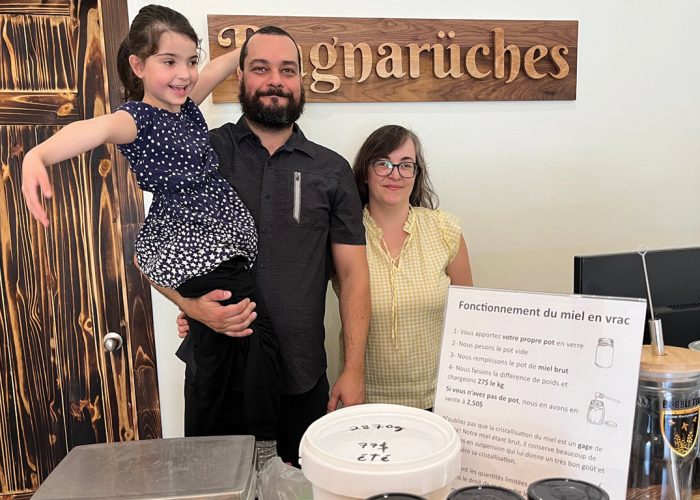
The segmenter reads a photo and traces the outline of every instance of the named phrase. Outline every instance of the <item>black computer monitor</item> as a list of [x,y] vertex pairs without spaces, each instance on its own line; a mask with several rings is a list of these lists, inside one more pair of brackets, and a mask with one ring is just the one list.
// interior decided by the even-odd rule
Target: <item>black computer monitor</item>
[[[687,347],[690,342],[700,339],[700,247],[678,249],[651,250],[645,255],[655,317],[662,320],[665,344],[674,346]],[[605,296],[647,298],[642,259],[637,252],[586,256],[575,256],[574,261],[574,293]],[[650,343],[647,327],[644,337],[644,343]],[[650,317],[648,308],[646,317]]]

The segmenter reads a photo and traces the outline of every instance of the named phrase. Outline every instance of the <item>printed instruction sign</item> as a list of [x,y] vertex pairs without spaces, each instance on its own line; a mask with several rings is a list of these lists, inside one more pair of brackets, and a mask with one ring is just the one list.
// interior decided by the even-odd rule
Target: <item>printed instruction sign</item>
[[615,500],[625,498],[646,303],[639,299],[619,299],[449,287],[435,406],[435,412],[451,422],[462,439],[461,471],[453,486],[484,484],[504,486],[525,495],[527,486],[538,479],[560,477],[580,479],[600,486]]

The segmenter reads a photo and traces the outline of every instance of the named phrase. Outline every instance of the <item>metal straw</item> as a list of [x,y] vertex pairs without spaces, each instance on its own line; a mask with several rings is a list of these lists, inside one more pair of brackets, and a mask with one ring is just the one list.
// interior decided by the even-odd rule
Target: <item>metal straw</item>
[[645,280],[649,306],[651,317],[649,321],[649,328],[653,353],[656,355],[665,355],[663,332],[661,322],[661,320],[655,318],[646,262],[645,256],[648,251],[648,247],[643,244],[639,244],[637,251],[642,259]]

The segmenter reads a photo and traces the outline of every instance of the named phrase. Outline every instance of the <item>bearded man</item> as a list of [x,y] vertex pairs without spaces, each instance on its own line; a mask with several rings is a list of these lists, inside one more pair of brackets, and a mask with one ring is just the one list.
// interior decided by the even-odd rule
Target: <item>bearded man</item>
[[[240,98],[243,114],[240,120],[210,131],[211,143],[219,159],[219,170],[236,191],[253,216],[258,230],[258,255],[253,271],[279,341],[282,367],[280,412],[278,420],[277,451],[283,460],[297,465],[300,440],[307,427],[326,412],[335,410],[340,400],[344,406],[364,403],[364,358],[369,319],[369,283],[361,205],[349,164],[338,154],[306,139],[296,123],[304,108],[300,55],[297,45],[287,32],[270,25],[257,31],[242,46],[238,71]],[[202,322],[221,334],[240,336],[251,334],[249,326],[255,318],[254,304],[248,300],[225,306],[218,302],[230,298],[230,292],[217,290],[199,298],[184,298],[171,291],[163,291],[188,317]],[[344,366],[329,396],[324,323],[325,299],[328,280],[334,272],[338,281],[340,314],[343,328]],[[187,331],[186,319],[180,319],[180,332]]]

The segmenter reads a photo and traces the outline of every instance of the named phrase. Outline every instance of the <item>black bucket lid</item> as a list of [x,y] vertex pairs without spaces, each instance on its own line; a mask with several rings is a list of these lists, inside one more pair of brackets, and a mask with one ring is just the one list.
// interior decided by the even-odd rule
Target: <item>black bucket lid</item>
[[504,488],[496,486],[469,486],[452,491],[446,500],[523,500],[523,497],[514,491]]
[[609,495],[601,488],[593,484],[584,481],[564,478],[551,478],[549,479],[543,479],[530,484],[527,492],[528,500],[609,500]]
[[385,493],[370,497],[366,500],[425,500],[424,497],[408,493]]

